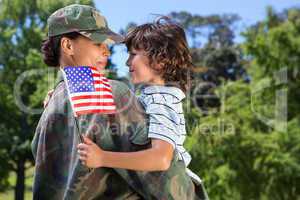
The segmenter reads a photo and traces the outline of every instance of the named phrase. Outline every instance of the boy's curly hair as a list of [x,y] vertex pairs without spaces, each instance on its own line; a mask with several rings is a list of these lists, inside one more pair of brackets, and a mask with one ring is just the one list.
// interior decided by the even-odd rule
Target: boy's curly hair
[[[161,73],[163,78],[167,85],[172,85],[181,88],[184,92],[188,89],[190,80],[190,73],[193,67],[191,54],[190,54],[186,38],[185,33],[182,27],[177,24],[173,22],[167,17],[161,17],[153,23],[147,23],[136,27],[129,31],[125,37],[124,42],[127,47],[129,51],[133,49],[137,50],[141,50],[145,52],[149,60],[151,67]],[[159,69],[153,67],[155,63],[156,64],[160,65]]]

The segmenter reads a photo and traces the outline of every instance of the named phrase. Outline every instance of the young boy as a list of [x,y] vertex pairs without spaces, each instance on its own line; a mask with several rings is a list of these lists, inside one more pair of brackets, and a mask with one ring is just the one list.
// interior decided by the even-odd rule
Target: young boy
[[[156,23],[149,23],[136,27],[126,35],[125,42],[129,52],[129,57],[126,64],[128,65],[132,83],[135,84],[144,84],[139,99],[149,117],[148,137],[151,138],[151,148],[145,150],[134,152],[116,152],[104,151],[87,137],[84,138],[84,143],[78,144],[78,151],[81,162],[87,166],[92,168],[103,167],[120,168],[133,170],[150,171],[161,171],[168,170],[174,154],[188,166],[191,160],[190,154],[184,149],[183,145],[186,135],[185,122],[182,105],[182,101],[185,97],[185,92],[188,85],[188,72],[193,66],[184,31],[181,27],[165,18],[160,18]],[[187,173],[191,174],[189,169]]]

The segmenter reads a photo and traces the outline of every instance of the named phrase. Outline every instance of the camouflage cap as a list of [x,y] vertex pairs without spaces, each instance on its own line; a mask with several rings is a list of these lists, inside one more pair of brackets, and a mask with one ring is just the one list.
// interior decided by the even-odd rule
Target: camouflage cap
[[67,6],[57,10],[48,18],[48,37],[50,37],[72,32],[78,32],[84,36],[89,38],[95,42],[100,43],[105,43],[109,44],[118,43],[123,41],[123,37],[119,34],[115,33],[109,29],[107,22],[105,18],[99,11],[92,7],[85,5],[73,4],[68,6]]

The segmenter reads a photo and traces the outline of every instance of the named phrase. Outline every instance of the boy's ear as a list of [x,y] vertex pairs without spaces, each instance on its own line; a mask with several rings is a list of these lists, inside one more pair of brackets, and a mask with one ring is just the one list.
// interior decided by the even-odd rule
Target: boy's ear
[[156,63],[156,61],[153,65],[155,70],[158,70],[159,71],[163,69],[164,65],[165,64],[160,63]]
[[66,37],[62,37],[60,45],[61,45],[61,49],[65,54],[70,55],[68,56],[74,55],[74,45],[71,39],[70,39]]

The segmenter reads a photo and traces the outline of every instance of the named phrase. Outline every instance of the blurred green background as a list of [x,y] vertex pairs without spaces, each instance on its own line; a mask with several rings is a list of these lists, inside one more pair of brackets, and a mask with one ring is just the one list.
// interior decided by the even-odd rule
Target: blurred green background
[[[166,14],[185,28],[195,66],[191,90],[189,91],[185,102],[188,136],[185,146],[191,153],[193,158],[190,168],[203,179],[211,200],[249,200],[253,199],[272,200],[289,200],[300,199],[300,106],[299,102],[300,98],[300,5],[277,10],[270,6],[265,8],[263,18],[242,28],[238,32],[236,28],[244,19],[236,13],[216,13],[203,15],[186,11],[175,10]],[[30,145],[42,108],[42,102],[48,90],[53,87],[56,71],[46,67],[42,60],[40,49],[41,42],[46,36],[46,19],[54,10],[72,3],[95,5],[101,10],[101,3],[87,0],[74,1],[68,0],[45,1],[41,0],[0,0],[0,160],[0,199],[32,199],[31,194],[34,166]],[[118,66],[120,61],[111,60],[109,66],[111,78],[123,80],[127,79],[126,73],[120,73]],[[130,21],[119,30],[123,35],[130,28],[136,26],[138,22]],[[25,73],[31,76],[21,81]],[[111,51],[116,55],[114,47]],[[201,7],[206,7],[204,2]]]

